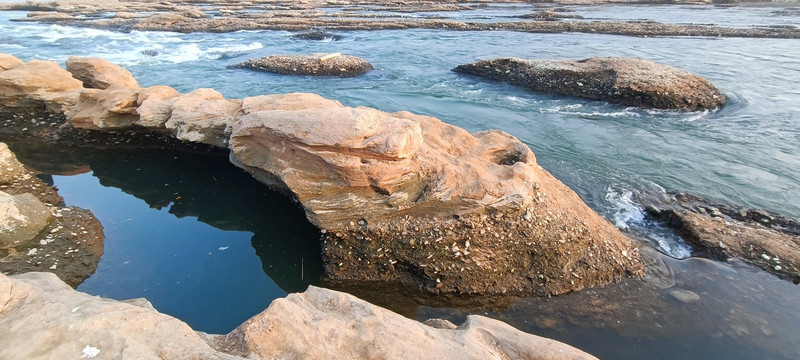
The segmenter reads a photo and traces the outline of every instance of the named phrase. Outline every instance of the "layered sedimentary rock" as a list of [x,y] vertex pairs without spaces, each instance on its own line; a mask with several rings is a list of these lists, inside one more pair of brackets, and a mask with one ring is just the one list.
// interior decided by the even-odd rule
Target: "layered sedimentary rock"
[[[414,284],[434,292],[557,294],[606,283],[640,271],[641,265],[635,244],[587,206],[577,195],[539,166],[529,148],[513,136],[499,131],[484,131],[472,134],[434,118],[405,112],[387,113],[365,107],[351,108],[313,94],[264,95],[240,100],[227,99],[212,89],[200,89],[182,95],[167,87],[84,89],[79,81],[76,88],[63,88],[62,92],[80,96],[66,112],[71,122],[60,130],[76,127],[92,130],[134,129],[138,131],[168,133],[182,141],[200,143],[230,149],[231,161],[263,182],[293,195],[303,206],[309,220],[323,231],[323,256],[329,277],[344,280],[388,280]],[[51,91],[44,86],[36,91]]]
[[417,283],[433,291],[475,293],[529,292],[555,294],[610,282],[640,268],[634,244],[588,207],[574,193],[539,166],[529,148],[514,137],[499,131],[486,131],[472,134],[434,118],[404,112],[389,114],[374,109],[341,107],[337,108],[257,111],[244,116],[233,125],[231,140],[232,159],[263,182],[284,187],[297,197],[306,209],[307,217],[325,232],[323,248],[327,272],[332,278],[387,280]]
[[536,60],[513,58],[504,58],[480,61],[455,67],[454,71],[474,75],[523,87],[538,92],[552,93],[590,99],[601,100],[624,105],[663,109],[692,110],[714,109],[725,104],[727,98],[708,81],[688,71],[642,59],[602,57],[579,60]]
[[597,359],[590,355],[560,342],[521,332],[501,322],[479,316],[471,316],[459,328],[433,328],[343,293],[312,287],[305,292],[275,300],[268,309],[252,318],[227,335],[211,335],[194,331],[185,323],[156,311],[145,299],[121,301],[100,298],[75,291],[52,275],[45,273],[30,273],[9,277],[0,275],[0,359],[89,358],[230,359],[264,359],[287,358],[320,359],[402,359],[425,358],[456,359]]
[[231,68],[242,68],[287,75],[333,76],[340,77],[352,77],[366,73],[374,69],[370,63],[363,59],[351,55],[313,53],[308,55],[274,55],[258,59],[253,59],[237,64],[229,66]]

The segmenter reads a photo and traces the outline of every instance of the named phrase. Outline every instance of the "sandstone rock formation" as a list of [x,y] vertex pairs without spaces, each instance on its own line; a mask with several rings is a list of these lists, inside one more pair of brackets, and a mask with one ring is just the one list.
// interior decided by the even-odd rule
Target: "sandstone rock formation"
[[470,316],[466,323],[454,329],[433,328],[358,299],[350,295],[310,286],[306,292],[275,300],[268,309],[252,318],[226,336],[212,335],[196,332],[183,322],[158,312],[144,299],[121,301],[100,298],[75,291],[52,275],[45,273],[28,273],[11,277],[0,274],[0,358],[21,358],[30,359],[91,357],[93,353],[99,358],[220,359],[263,359],[286,358],[321,359],[399,359],[420,358],[463,359],[597,359],[572,347],[556,341],[521,332],[501,322],[478,316]]
[[760,210],[749,209],[730,204],[716,203],[693,195],[682,193],[672,193],[665,199],[652,199],[647,209],[648,213],[675,229],[690,243],[700,250],[706,252],[719,259],[734,257],[786,279],[800,284],[800,220]]
[[2,71],[9,70],[15,67],[23,64],[23,62],[15,57],[5,54],[0,54],[0,72]]
[[99,58],[86,58],[71,56],[66,61],[66,68],[76,79],[81,80],[86,88],[101,89],[106,89],[114,85],[116,85],[127,88],[140,88],[139,84],[128,70]]
[[185,142],[201,143],[230,149],[230,160],[263,182],[296,197],[304,207],[308,219],[323,231],[323,257],[328,277],[341,280],[395,281],[413,284],[433,292],[559,294],[591,286],[602,285],[642,270],[636,245],[592,210],[573,192],[538,165],[531,149],[514,137],[499,131],[485,131],[472,134],[434,118],[405,112],[387,113],[366,107],[351,108],[313,94],[294,94],[259,96],[239,100],[227,99],[212,89],[200,89],[182,95],[166,87],[142,89],[112,86],[106,90],[69,88],[61,91],[80,94],[80,99],[67,112],[70,123],[57,129],[118,130],[167,133]]
[[641,59],[601,57],[576,61],[564,60],[533,60],[514,58],[504,58],[480,61],[455,67],[454,71],[469,74],[524,87],[537,92],[544,92],[612,102],[624,105],[663,109],[694,110],[714,109],[725,104],[726,97],[708,81],[687,71]]
[[51,113],[62,114],[77,102],[82,84],[79,80],[73,78],[71,74],[54,62],[33,60],[22,64],[17,65],[10,69],[0,72],[0,112],[7,112],[10,117],[21,109],[45,109]]
[[328,276],[338,279],[371,279],[417,283],[432,291],[471,293],[533,292],[543,294],[556,294],[609,282],[640,268],[634,244],[591,210],[576,195],[538,165],[529,148],[514,137],[496,130],[472,134],[433,118],[403,112],[390,114],[367,108],[340,108],[251,112],[232,125],[231,159],[263,182],[287,189],[302,202],[310,221],[325,231],[323,248]]
[[351,55],[313,53],[309,55],[274,55],[258,59],[251,59],[242,63],[229,66],[231,68],[242,68],[270,72],[279,74],[290,75],[328,76],[347,77],[351,77],[361,75],[374,69],[370,63],[363,59]]

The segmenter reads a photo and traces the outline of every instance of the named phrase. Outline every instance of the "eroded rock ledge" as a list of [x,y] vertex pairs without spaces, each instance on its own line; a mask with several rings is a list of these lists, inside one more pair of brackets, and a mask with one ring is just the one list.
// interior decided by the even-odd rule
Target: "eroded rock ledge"
[[365,107],[351,108],[313,94],[262,95],[241,100],[227,99],[212,89],[199,89],[183,95],[166,86],[141,87],[114,83],[105,89],[83,88],[92,81],[78,80],[53,62],[29,61],[0,72],[0,115],[12,120],[37,111],[45,116],[42,133],[57,140],[60,133],[79,130],[93,132],[134,131],[171,136],[185,142],[205,144],[230,150],[230,160],[266,184],[292,194],[303,205],[308,219],[322,230],[323,252],[328,277],[347,280],[401,281],[435,292],[557,294],[608,283],[642,270],[637,245],[584,204],[577,195],[539,166],[529,148],[511,135],[498,131],[484,131],[472,134],[434,118],[405,112],[387,113]]
[[796,284],[800,283],[800,221],[793,218],[756,209],[750,209],[736,205],[714,202],[694,195],[677,192],[664,197],[648,200],[647,212],[676,230],[689,242],[699,250],[707,253],[713,257],[724,260],[731,257],[735,257]]
[[650,61],[641,59],[606,57],[597,57],[578,61],[564,60],[537,60],[514,58],[504,58],[480,61],[456,67],[453,71],[474,75],[527,88],[536,92],[552,93],[583,98],[606,101],[623,105],[661,109],[692,110],[714,109],[725,104],[727,98],[708,81],[696,75],[684,70]]
[[227,335],[214,335],[194,331],[185,323],[156,311],[148,301],[142,298],[125,301],[110,300],[75,291],[50,273],[28,273],[9,277],[0,275],[0,359],[72,359],[83,358],[168,359],[376,359],[418,359],[427,358],[450,359],[492,359],[597,360],[593,356],[560,342],[521,332],[499,321],[471,315],[459,328],[444,320],[434,323],[443,324],[436,328],[406,318],[343,293],[315,287],[274,301],[265,311],[253,317]]

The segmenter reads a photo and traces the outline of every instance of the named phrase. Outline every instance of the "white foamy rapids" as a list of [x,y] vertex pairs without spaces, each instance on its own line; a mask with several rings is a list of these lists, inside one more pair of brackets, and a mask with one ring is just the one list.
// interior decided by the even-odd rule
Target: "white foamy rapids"
[[616,227],[649,240],[660,251],[674,258],[683,259],[691,256],[691,247],[685,243],[685,241],[671,230],[667,228],[663,225],[646,217],[644,209],[634,201],[634,192],[612,186],[608,188],[605,197],[611,208],[611,220]]
[[[621,111],[597,111],[598,108],[603,109],[602,107],[593,106],[589,107],[582,104],[570,104],[566,105],[562,105],[539,109],[540,113],[553,113],[583,117],[589,117],[593,118],[602,117],[610,117],[614,118],[629,117],[637,117],[641,116],[640,109],[633,107],[626,108]],[[616,106],[608,108],[615,110],[619,109]]]
[[641,224],[644,220],[644,212],[642,208],[632,200],[633,195],[633,191],[622,190],[613,188],[609,188],[605,196],[605,200],[612,204],[612,206],[615,210],[612,216],[612,220],[615,226],[621,229],[629,229],[632,224]]
[[709,116],[712,112],[718,109],[710,110],[708,109],[700,111],[690,112],[684,112],[672,110],[652,109],[644,109],[648,114],[655,115],[665,115],[674,116],[678,117],[680,122],[692,122],[703,119]]

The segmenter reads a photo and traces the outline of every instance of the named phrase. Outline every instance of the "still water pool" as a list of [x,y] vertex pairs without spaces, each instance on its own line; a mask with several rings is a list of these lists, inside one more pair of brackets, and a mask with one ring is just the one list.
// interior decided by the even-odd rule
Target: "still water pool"
[[[640,38],[586,34],[537,34],[506,32],[461,32],[422,30],[347,32],[340,41],[301,41],[282,31],[243,31],[225,34],[127,33],[8,21],[25,13],[0,12],[0,51],[25,59],[48,59],[62,62],[70,55],[102,57],[129,68],[143,86],[165,84],[184,92],[209,86],[232,98],[274,93],[314,92],[352,106],[364,105],[387,111],[405,110],[433,116],[471,131],[497,128],[515,135],[532,148],[540,164],[576,191],[593,208],[627,231],[670,256],[654,254],[650,277],[548,299],[522,299],[495,306],[469,304],[461,307],[417,297],[387,299],[376,292],[358,294],[414,318],[446,317],[459,321],[468,313],[487,313],[523,330],[559,339],[608,359],[723,359],[791,359],[800,357],[800,289],[740,263],[722,263],[694,257],[680,239],[646,220],[634,199],[637,192],[684,191],[719,200],[800,217],[800,90],[795,83],[800,74],[797,40],[726,38]],[[106,252],[95,275],[78,289],[113,298],[147,297],[159,310],[182,318],[198,330],[223,333],[264,308],[271,300],[319,281],[318,232],[304,220],[302,211],[289,199],[269,191],[221,157],[145,151],[69,152],[70,171],[49,171],[68,204],[92,209],[106,228]],[[644,58],[694,71],[718,86],[732,101],[719,111],[689,113],[645,110],[541,94],[450,72],[455,65],[500,56],[577,59],[594,56],[623,56]],[[226,69],[227,65],[269,54],[340,52],[368,59],[377,70],[351,79],[292,77]],[[764,24],[765,8],[734,13],[739,24]],[[676,7],[667,16],[697,18],[699,9]],[[685,289],[700,295],[700,301],[682,302],[678,296]],[[779,20],[793,24],[797,16]]]

